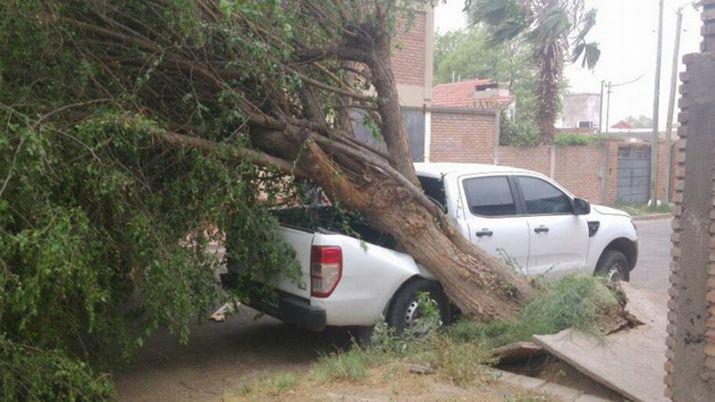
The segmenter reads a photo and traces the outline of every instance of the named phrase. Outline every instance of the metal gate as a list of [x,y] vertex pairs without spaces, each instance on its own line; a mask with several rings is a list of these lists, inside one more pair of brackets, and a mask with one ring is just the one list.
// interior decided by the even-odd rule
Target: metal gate
[[647,203],[649,199],[650,187],[650,147],[644,146],[620,146],[618,153],[617,176],[617,201],[626,204],[640,204]]

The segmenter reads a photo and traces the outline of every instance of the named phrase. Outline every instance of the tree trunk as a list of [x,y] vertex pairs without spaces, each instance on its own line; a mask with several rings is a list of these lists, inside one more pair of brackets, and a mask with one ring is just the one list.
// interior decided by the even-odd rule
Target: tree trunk
[[537,118],[540,134],[540,144],[545,145],[553,145],[555,138],[555,128],[554,124],[557,116],[559,100],[558,97],[558,90],[561,80],[563,65],[563,55],[557,41],[552,41],[536,48],[534,57],[539,66],[540,74],[538,82],[537,95]]

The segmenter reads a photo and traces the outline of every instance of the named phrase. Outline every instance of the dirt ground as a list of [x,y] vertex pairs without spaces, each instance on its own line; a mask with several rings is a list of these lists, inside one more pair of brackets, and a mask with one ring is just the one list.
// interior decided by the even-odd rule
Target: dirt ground
[[347,334],[338,332],[313,333],[297,329],[265,316],[255,321],[253,310],[247,309],[221,323],[207,322],[192,327],[190,343],[184,347],[180,345],[176,337],[166,333],[159,334],[152,339],[141,353],[137,361],[115,374],[116,385],[120,399],[127,401],[203,401],[220,400],[227,394],[239,392],[244,385],[268,372],[305,370],[320,356],[348,344]]
[[454,386],[434,375],[424,376],[403,371],[396,373],[373,373],[366,382],[359,384],[345,382],[301,384],[281,392],[247,391],[272,374],[291,372],[296,374],[305,373],[320,356],[350,345],[350,338],[346,332],[336,330],[314,333],[298,329],[266,316],[254,320],[255,312],[247,308],[242,313],[229,317],[225,323],[208,322],[193,326],[191,342],[185,346],[179,345],[176,337],[166,333],[159,334],[148,343],[136,362],[115,373],[115,378],[120,401],[215,401],[286,400],[296,401],[335,400],[343,401],[364,400],[386,401],[403,400],[431,401],[435,400],[504,401],[551,401],[550,397],[526,391],[495,381],[465,388]]

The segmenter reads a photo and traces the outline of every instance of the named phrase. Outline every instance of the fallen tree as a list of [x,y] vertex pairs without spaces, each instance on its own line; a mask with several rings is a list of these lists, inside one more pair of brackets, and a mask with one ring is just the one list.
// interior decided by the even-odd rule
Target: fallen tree
[[[97,0],[88,2],[65,1],[44,3],[39,14],[80,60],[99,70],[81,97],[109,98],[115,106],[160,123],[153,132],[156,138],[173,146],[198,148],[207,151],[229,147],[233,156],[292,175],[305,176],[321,186],[329,198],[349,209],[361,212],[373,226],[394,236],[403,250],[433,271],[454,303],[467,314],[483,318],[511,316],[534,294],[529,284],[515,272],[468,242],[447,222],[442,212],[422,193],[413,168],[390,60],[392,33],[409,23],[411,12],[396,1],[347,1],[331,0],[243,3],[197,0],[176,5],[162,1],[131,1],[118,3]],[[362,110],[386,145],[386,152],[357,141],[352,125],[356,110]],[[415,0],[409,7],[423,7],[425,2]]]

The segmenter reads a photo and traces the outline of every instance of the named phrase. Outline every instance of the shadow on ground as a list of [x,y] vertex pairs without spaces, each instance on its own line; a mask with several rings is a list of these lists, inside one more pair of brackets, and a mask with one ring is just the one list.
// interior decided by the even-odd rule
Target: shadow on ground
[[200,325],[192,325],[189,345],[180,345],[177,337],[167,333],[160,333],[151,340],[133,363],[115,374],[117,389],[121,400],[132,401],[144,401],[169,400],[174,401],[217,400],[227,393],[236,393],[245,384],[271,372],[308,370],[310,366],[319,356],[347,346],[351,340],[345,331],[333,330],[317,333],[301,330],[265,316],[255,320],[255,311],[245,308],[237,315],[230,317],[223,323],[206,322]]

